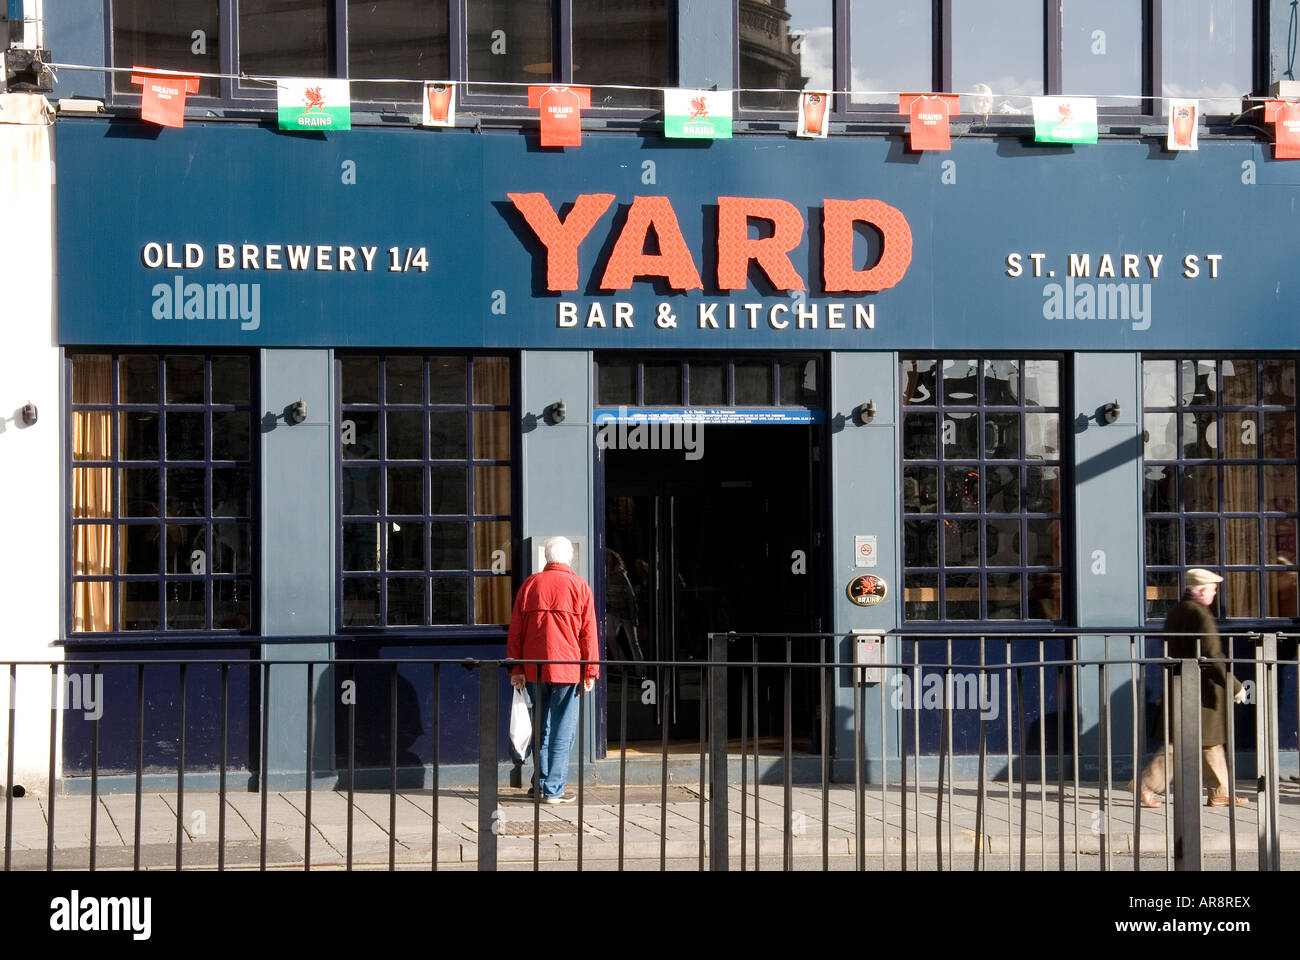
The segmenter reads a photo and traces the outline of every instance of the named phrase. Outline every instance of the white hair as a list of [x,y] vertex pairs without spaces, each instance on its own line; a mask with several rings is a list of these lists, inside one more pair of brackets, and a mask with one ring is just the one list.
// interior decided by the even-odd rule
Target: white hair
[[549,563],[557,563],[570,564],[573,558],[573,545],[568,538],[561,536],[549,538],[545,543],[544,548],[545,559]]

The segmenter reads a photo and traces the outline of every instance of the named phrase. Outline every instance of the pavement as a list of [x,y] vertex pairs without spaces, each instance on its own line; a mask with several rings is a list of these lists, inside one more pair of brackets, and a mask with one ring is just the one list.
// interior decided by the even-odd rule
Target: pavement
[[[260,869],[263,840],[268,870],[338,870],[348,868],[349,833],[352,869],[432,869],[477,869],[479,856],[478,797],[472,789],[444,789],[438,793],[436,819],[430,790],[355,792],[351,806],[346,792],[316,788],[308,798],[306,791],[228,792],[223,806],[218,793],[186,791],[180,813],[182,870],[215,870],[223,849],[225,869]],[[702,843],[707,855],[709,805],[701,809],[699,783],[672,782],[662,804],[660,785],[628,785],[621,806],[618,786],[585,786],[582,805],[538,806],[521,790],[502,786],[495,817],[498,866],[507,869],[553,869],[589,869],[660,869],[700,869]],[[982,870],[1021,870],[1021,840],[1024,836],[1024,870],[1057,869],[1063,851],[1066,870],[1133,869],[1135,853],[1141,870],[1172,869],[1172,810],[1140,809],[1140,829],[1136,829],[1132,792],[1112,789],[1108,812],[1095,787],[1030,786],[1022,797],[1020,784],[986,783],[979,843]],[[978,782],[945,783],[942,820],[937,817],[939,784],[921,781],[902,793],[897,783],[865,788],[861,848],[868,869],[920,869],[974,869],[977,843]],[[790,813],[791,853],[795,869],[836,869],[855,869],[859,851],[853,786],[833,784],[823,797],[819,784],[793,787]],[[784,787],[766,784],[744,792],[734,783],[728,791],[730,868],[754,869],[756,847],[762,870],[783,866]],[[1208,867],[1253,869],[1257,866],[1258,820],[1253,783],[1237,787],[1252,803],[1235,811],[1235,827],[1227,809],[1202,807],[1202,847]],[[105,794],[94,799],[94,869],[132,869],[135,861],[135,794]],[[14,798],[12,821],[3,835],[15,870],[45,870],[51,805],[48,795]],[[140,795],[140,869],[176,869],[178,808],[174,791]],[[91,796],[59,793],[53,803],[55,869],[88,869],[91,865]],[[1300,849],[1300,785],[1283,781],[1277,820],[1284,866],[1295,867]]]

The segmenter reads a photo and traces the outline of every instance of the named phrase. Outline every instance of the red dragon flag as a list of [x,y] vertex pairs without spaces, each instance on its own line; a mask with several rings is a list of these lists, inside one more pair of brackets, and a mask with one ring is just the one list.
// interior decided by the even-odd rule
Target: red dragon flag
[[664,90],[665,138],[711,139],[731,139],[733,126],[732,107],[732,92],[728,90],[718,91],[668,88]]
[[159,125],[178,128],[183,127],[186,94],[198,93],[200,78],[192,75],[157,73],[144,67],[134,66],[131,83],[142,86],[141,101],[141,118]]
[[590,87],[578,87],[535,85],[528,88],[528,107],[540,110],[540,145],[546,147],[581,146],[581,110],[591,108]]
[[1279,100],[1270,100],[1265,103],[1264,121],[1275,125],[1275,159],[1300,159],[1300,102]]
[[942,95],[909,93],[899,95],[899,113],[910,117],[910,148],[914,151],[947,151],[951,149],[950,136],[950,118],[959,113],[959,98],[954,95]]

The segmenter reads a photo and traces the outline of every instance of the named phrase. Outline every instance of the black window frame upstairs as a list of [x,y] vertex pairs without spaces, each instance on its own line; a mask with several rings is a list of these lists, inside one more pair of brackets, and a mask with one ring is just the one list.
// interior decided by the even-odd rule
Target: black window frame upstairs
[[[474,87],[492,88],[492,81],[473,81],[469,78],[468,27],[468,5],[475,0],[447,0],[449,76],[426,78],[463,83],[457,92],[457,109],[487,116],[516,114],[527,107],[527,93],[521,88],[517,94],[475,93]],[[244,85],[239,79],[239,0],[218,0],[219,48],[220,95],[214,97],[190,95],[189,104],[218,110],[229,109],[262,110],[275,107],[276,91],[270,84]],[[578,84],[598,90],[600,85],[589,80],[574,80],[572,66],[572,0],[551,0],[551,63],[557,65],[550,78],[539,76],[535,84]],[[329,79],[349,79],[348,0],[324,0],[328,4],[326,50]],[[355,113],[394,113],[419,117],[421,111],[419,94],[407,100],[367,97],[366,92],[371,82],[351,77],[355,82],[350,93]],[[664,86],[675,86],[678,73],[678,0],[666,0],[668,70],[672,81]],[[623,105],[601,106],[594,97],[590,115],[643,120],[660,112],[660,105],[642,106]],[[104,62],[116,68],[165,65],[115,63],[113,0],[102,0],[104,13]],[[105,77],[109,100],[114,105],[139,106],[140,94],[120,90],[111,73]]]
[[[1150,122],[1163,119],[1161,43],[1163,21],[1167,12],[1165,0],[1140,0],[1142,25],[1141,51],[1142,89],[1124,95],[1146,97],[1130,106],[1098,105],[1099,116]],[[954,93],[966,97],[979,95],[952,89],[952,0],[931,0],[931,89],[902,92]],[[1061,0],[1043,0],[1043,95],[1091,95],[1094,91],[1062,89],[1062,19]],[[836,91],[850,91],[852,72],[852,0],[832,0],[833,85]],[[1246,94],[1257,94],[1268,87],[1269,5],[1263,0],[1250,0],[1252,17],[1251,89]],[[897,103],[852,103],[850,94],[838,93],[832,97],[831,119],[842,123],[898,121]],[[743,94],[737,93],[736,119],[755,121],[788,120],[794,117],[794,108],[777,109],[745,106]],[[732,0],[732,12],[736,51],[733,76],[736,89],[741,89],[741,0]],[[1031,125],[1031,113],[993,115],[999,123]],[[1219,125],[1226,114],[1206,114],[1207,120]]]

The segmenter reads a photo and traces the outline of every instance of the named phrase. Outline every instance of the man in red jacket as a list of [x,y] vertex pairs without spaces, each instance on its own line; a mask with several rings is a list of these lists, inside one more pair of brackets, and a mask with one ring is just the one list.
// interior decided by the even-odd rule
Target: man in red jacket
[[591,589],[570,567],[574,547],[566,537],[553,537],[544,544],[546,567],[525,580],[516,595],[508,633],[507,657],[515,660],[588,661],[585,665],[574,662],[530,663],[514,667],[511,678],[513,688],[522,689],[527,681],[541,712],[541,732],[534,735],[536,775],[543,803],[562,804],[573,802],[577,796],[565,792],[570,752],[576,730],[581,694],[591,691],[599,674],[599,654]]

